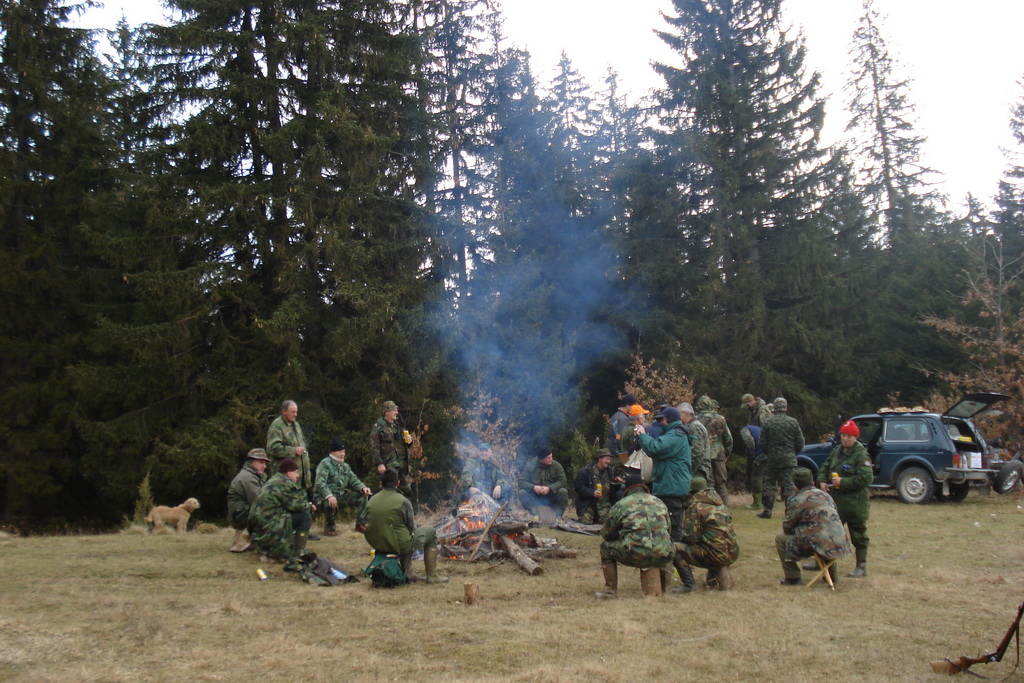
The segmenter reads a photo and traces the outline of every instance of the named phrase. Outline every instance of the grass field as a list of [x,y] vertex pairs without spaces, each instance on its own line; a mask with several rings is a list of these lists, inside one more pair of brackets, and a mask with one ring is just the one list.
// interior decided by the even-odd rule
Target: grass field
[[[257,580],[255,556],[228,554],[231,532],[146,535],[138,530],[93,536],[0,537],[0,681],[230,681],[259,679],[329,681],[412,680],[614,681],[669,680],[720,681],[936,681],[948,678],[931,672],[929,661],[995,649],[1024,599],[1024,500],[972,493],[964,503],[907,506],[889,497],[873,498],[868,579],[843,579],[836,590],[783,587],[772,540],[781,522],[761,520],[739,506],[750,498],[732,498],[742,554],[734,570],[736,590],[643,599],[636,570],[620,568],[620,599],[596,602],[591,594],[601,586],[597,538],[541,529],[537,532],[581,551],[578,559],[543,560],[544,576],[528,577],[513,564],[441,562],[452,583],[439,587],[416,585],[385,591],[372,589],[367,581],[330,588],[312,587],[271,565],[267,582]],[[368,564],[368,546],[348,525],[338,537],[309,544],[312,549],[354,571]],[[996,680],[1011,673],[1016,654],[1012,646],[1002,664],[977,665],[971,669]],[[462,602],[464,582],[479,583],[483,604],[467,608]],[[854,564],[848,557],[841,566],[843,576]],[[1024,680],[1019,671],[1008,680]]]

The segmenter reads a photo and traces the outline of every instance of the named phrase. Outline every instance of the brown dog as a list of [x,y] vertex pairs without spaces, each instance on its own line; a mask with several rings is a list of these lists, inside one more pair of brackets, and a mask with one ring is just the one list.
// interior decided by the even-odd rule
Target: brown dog
[[200,508],[200,502],[195,498],[190,498],[177,507],[155,506],[144,520],[151,525],[150,534],[153,530],[162,528],[165,524],[174,525],[179,533],[184,533],[192,511]]

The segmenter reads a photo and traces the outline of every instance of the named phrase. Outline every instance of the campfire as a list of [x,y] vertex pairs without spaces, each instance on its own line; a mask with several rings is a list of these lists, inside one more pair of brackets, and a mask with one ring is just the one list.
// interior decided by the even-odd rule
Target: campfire
[[508,508],[508,504],[500,505],[489,496],[480,493],[461,503],[455,512],[435,526],[441,556],[449,559],[466,561],[512,559],[529,575],[540,575],[544,570],[535,559],[552,558],[576,558],[576,551],[563,546],[555,539],[537,538],[530,530],[533,521],[528,517],[517,517]]

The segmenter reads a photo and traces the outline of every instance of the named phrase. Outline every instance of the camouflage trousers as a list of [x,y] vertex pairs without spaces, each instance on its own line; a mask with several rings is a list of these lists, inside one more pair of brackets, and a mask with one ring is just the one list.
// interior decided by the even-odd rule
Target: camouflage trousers
[[759,458],[748,457],[747,466],[747,488],[750,493],[758,493],[763,492],[766,461],[763,456]]
[[258,552],[272,558],[286,560],[291,559],[294,554],[294,533],[299,532],[308,532],[312,525],[312,517],[308,511],[293,513],[282,513],[265,525],[256,520],[250,520],[250,529],[254,546]]
[[795,458],[789,458],[782,460],[768,460],[765,469],[763,492],[764,497],[776,497],[778,488],[782,488],[782,501],[786,500],[796,493],[796,488],[793,482],[793,471],[796,467]]
[[802,575],[800,567],[798,563],[798,559],[793,559],[788,556],[787,543],[793,537],[781,532],[776,535],[775,542],[776,548],[784,573],[785,579],[800,579]]
[[606,517],[612,506],[610,498],[611,492],[608,497],[585,499],[581,499],[577,504],[577,515],[581,524],[601,524]]
[[670,523],[670,534],[673,542],[680,542],[682,539],[682,518],[689,496],[657,496],[668,508]]
[[647,549],[643,547],[638,547],[636,543],[627,539],[614,541],[603,541],[600,545],[601,564],[619,563],[624,565],[643,569],[656,567],[660,568],[665,567],[674,559],[671,554],[661,555],[653,554]]
[[861,520],[843,520],[846,524],[850,533],[850,539],[854,548],[865,550],[869,547],[869,538],[867,534],[867,523]]
[[339,495],[335,494],[337,501],[337,508],[332,508],[327,505],[326,501],[321,501],[318,503],[324,511],[326,530],[335,530],[338,513],[342,508],[356,508],[356,524],[365,524],[369,521],[366,509],[368,498],[360,492],[348,491],[344,491]]
[[695,544],[675,543],[675,560],[689,566],[694,566],[707,569],[715,569],[725,566],[729,566],[735,562],[736,557],[729,557],[728,553],[724,553],[714,548],[705,545]]
[[724,502],[727,494],[728,472],[727,461],[723,459],[721,460],[714,460],[710,462],[713,478],[706,480],[710,483],[713,483],[714,488]]
[[709,482],[713,480],[712,465],[710,460],[701,457],[699,458],[694,458],[691,463],[692,471],[692,476],[697,477],[702,477]]

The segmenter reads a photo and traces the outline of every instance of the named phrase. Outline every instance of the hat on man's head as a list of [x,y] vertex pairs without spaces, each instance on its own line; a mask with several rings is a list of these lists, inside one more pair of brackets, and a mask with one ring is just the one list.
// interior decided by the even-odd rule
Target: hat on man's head
[[643,414],[645,415],[650,413],[650,411],[646,410],[639,404],[634,404],[628,409],[627,414],[630,417],[635,417]]
[[629,489],[639,485],[645,485],[645,482],[640,474],[631,474],[626,476],[624,483],[624,490],[628,491]]
[[398,405],[393,401],[389,400],[384,402],[382,410],[385,412],[392,410],[398,410]]
[[692,415],[696,415],[693,406],[688,402],[684,402],[677,405],[677,410],[681,413],[686,413]]
[[680,412],[676,407],[668,406],[662,410],[662,417],[666,419],[668,423],[670,423],[681,420],[681,416]]
[[788,412],[788,403],[786,399],[782,397],[776,397],[773,402],[773,408],[775,413],[782,412]]
[[637,403],[637,401],[634,395],[629,393],[623,395],[619,401],[619,406],[633,405]]
[[552,450],[548,447],[543,447],[538,449],[535,455],[536,455],[537,460],[542,460],[552,454]]
[[745,406],[748,403],[755,400],[755,398],[752,394],[746,393],[741,398],[741,406]]
[[813,483],[813,475],[810,469],[800,467],[793,470],[793,481],[795,486],[800,489],[810,485]]
[[593,456],[593,459],[596,460],[602,457],[611,457],[612,455],[608,448],[601,448],[596,451]]
[[264,449],[260,448],[254,448],[249,451],[247,455],[247,459],[256,460],[268,461],[270,460],[267,456]]
[[289,473],[287,472],[297,471],[299,468],[296,462],[291,458],[286,458],[281,461],[278,468],[278,472],[284,474]]
[[708,488],[708,484],[705,478],[700,476],[692,478],[689,491],[692,493],[701,491]]
[[840,434],[847,434],[856,437],[860,437],[860,431],[858,425],[852,420],[848,420],[841,426],[840,430]]
[[329,452],[333,453],[339,451],[347,449],[344,443],[339,437],[334,437],[332,440]]

